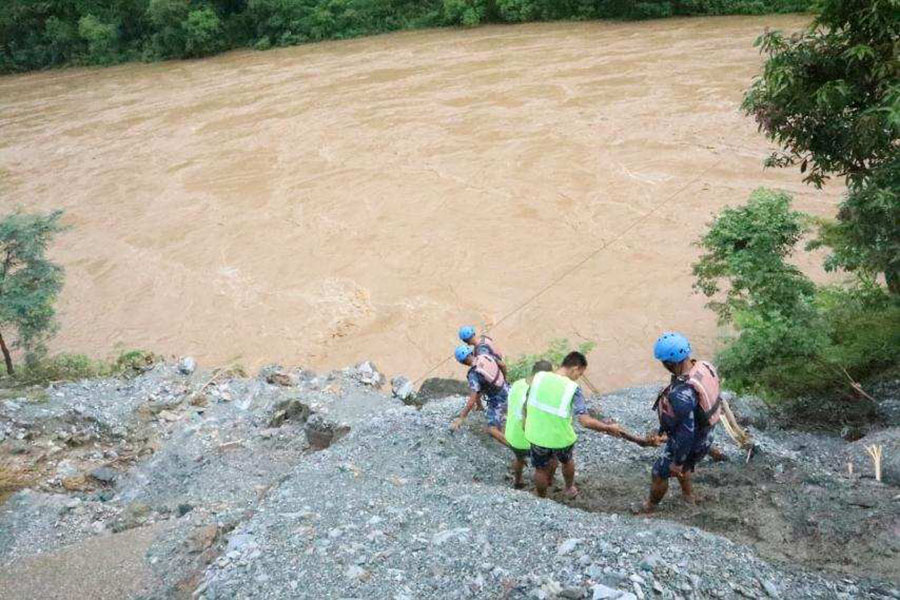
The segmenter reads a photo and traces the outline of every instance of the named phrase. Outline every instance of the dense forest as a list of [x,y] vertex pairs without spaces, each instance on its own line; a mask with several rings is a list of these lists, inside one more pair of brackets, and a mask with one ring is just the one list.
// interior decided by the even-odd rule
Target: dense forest
[[102,65],[132,60],[153,60],[200,57],[232,48],[250,46],[260,49],[331,39],[339,39],[405,29],[567,19],[642,19],[684,15],[755,14],[809,10],[813,0],[370,0],[3,0],[0,4],[0,73],[12,73],[65,65]]

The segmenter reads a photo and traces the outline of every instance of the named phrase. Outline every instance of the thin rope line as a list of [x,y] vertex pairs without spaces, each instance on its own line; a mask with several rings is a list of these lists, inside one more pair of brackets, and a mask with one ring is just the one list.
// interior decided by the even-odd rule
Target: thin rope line
[[[551,289],[567,277],[587,263],[611,245],[620,240],[628,233],[667,204],[675,197],[699,180],[707,173],[720,164],[725,159],[720,159],[709,166],[670,195],[655,205],[649,210],[637,218],[615,236],[604,242],[581,260],[545,285],[503,316],[491,326],[485,328],[485,333],[488,333]],[[453,357],[447,356],[413,381],[414,385],[451,360]]]

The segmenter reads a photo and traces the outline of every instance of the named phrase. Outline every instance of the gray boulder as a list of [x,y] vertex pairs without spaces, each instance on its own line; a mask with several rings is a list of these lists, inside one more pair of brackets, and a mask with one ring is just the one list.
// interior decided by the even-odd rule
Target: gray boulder
[[196,360],[192,357],[188,356],[180,359],[177,366],[179,372],[184,375],[189,375],[193,374],[196,369]]
[[412,382],[406,377],[401,375],[395,377],[391,380],[392,392],[393,397],[397,398],[406,404],[414,403],[416,396]]
[[453,396],[463,396],[468,395],[469,391],[468,385],[466,381],[446,378],[429,378],[424,381],[417,394],[418,400],[423,403],[434,399],[446,398]]
[[366,361],[355,366],[355,378],[363,384],[378,388],[382,386],[385,381],[385,377],[371,361]]

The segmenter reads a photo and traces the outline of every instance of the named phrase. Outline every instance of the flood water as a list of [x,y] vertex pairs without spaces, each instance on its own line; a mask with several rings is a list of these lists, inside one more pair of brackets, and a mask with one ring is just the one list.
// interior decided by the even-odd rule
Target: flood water
[[[370,358],[385,371],[417,377],[452,353],[459,324],[491,325],[599,247],[609,246],[496,328],[493,334],[507,354],[540,351],[552,338],[597,342],[588,374],[602,388],[659,380],[663,376],[649,354],[659,331],[674,328],[689,334],[702,353],[714,352],[720,332],[702,297],[692,294],[690,266],[698,251],[692,245],[715,210],[741,202],[760,184],[784,188],[796,194],[798,209],[833,215],[841,190],[837,185],[820,192],[802,184],[796,171],[764,171],[761,163],[771,146],[739,110],[741,96],[762,62],[752,42],[765,26],[799,29],[804,18],[771,16],[657,21],[638,23],[563,23],[415,32],[261,52],[241,51],[199,61],[61,71],[0,78],[0,208],[64,208],[72,230],[61,237],[52,254],[68,269],[60,307],[62,327],[52,349],[106,356],[125,346],[196,357],[206,367],[238,361],[250,369],[271,361],[323,370]],[[450,360],[431,374],[463,376],[463,369]],[[819,259],[798,257],[808,269]]]

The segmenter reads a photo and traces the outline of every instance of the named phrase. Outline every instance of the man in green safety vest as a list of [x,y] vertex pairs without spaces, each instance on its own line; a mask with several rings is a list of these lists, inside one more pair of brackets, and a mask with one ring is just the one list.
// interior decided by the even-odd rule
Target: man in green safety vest
[[620,438],[624,432],[618,424],[599,421],[588,414],[583,393],[576,382],[583,374],[587,366],[586,356],[579,352],[571,352],[564,359],[560,368],[555,372],[540,372],[535,374],[529,388],[524,413],[524,430],[526,440],[531,444],[530,455],[535,472],[534,479],[537,496],[544,497],[552,480],[557,464],[562,464],[566,495],[574,498],[579,492],[574,484],[575,467],[573,451],[577,436],[573,426],[573,416],[578,418],[579,423],[587,428]]
[[523,471],[530,452],[531,445],[526,438],[524,427],[524,412],[529,388],[535,375],[539,373],[552,371],[552,364],[545,360],[538,360],[532,367],[531,376],[517,380],[511,386],[508,397],[508,406],[505,427],[505,436],[507,443],[514,454],[514,459],[512,465],[515,489],[523,489],[525,485],[523,479]]

